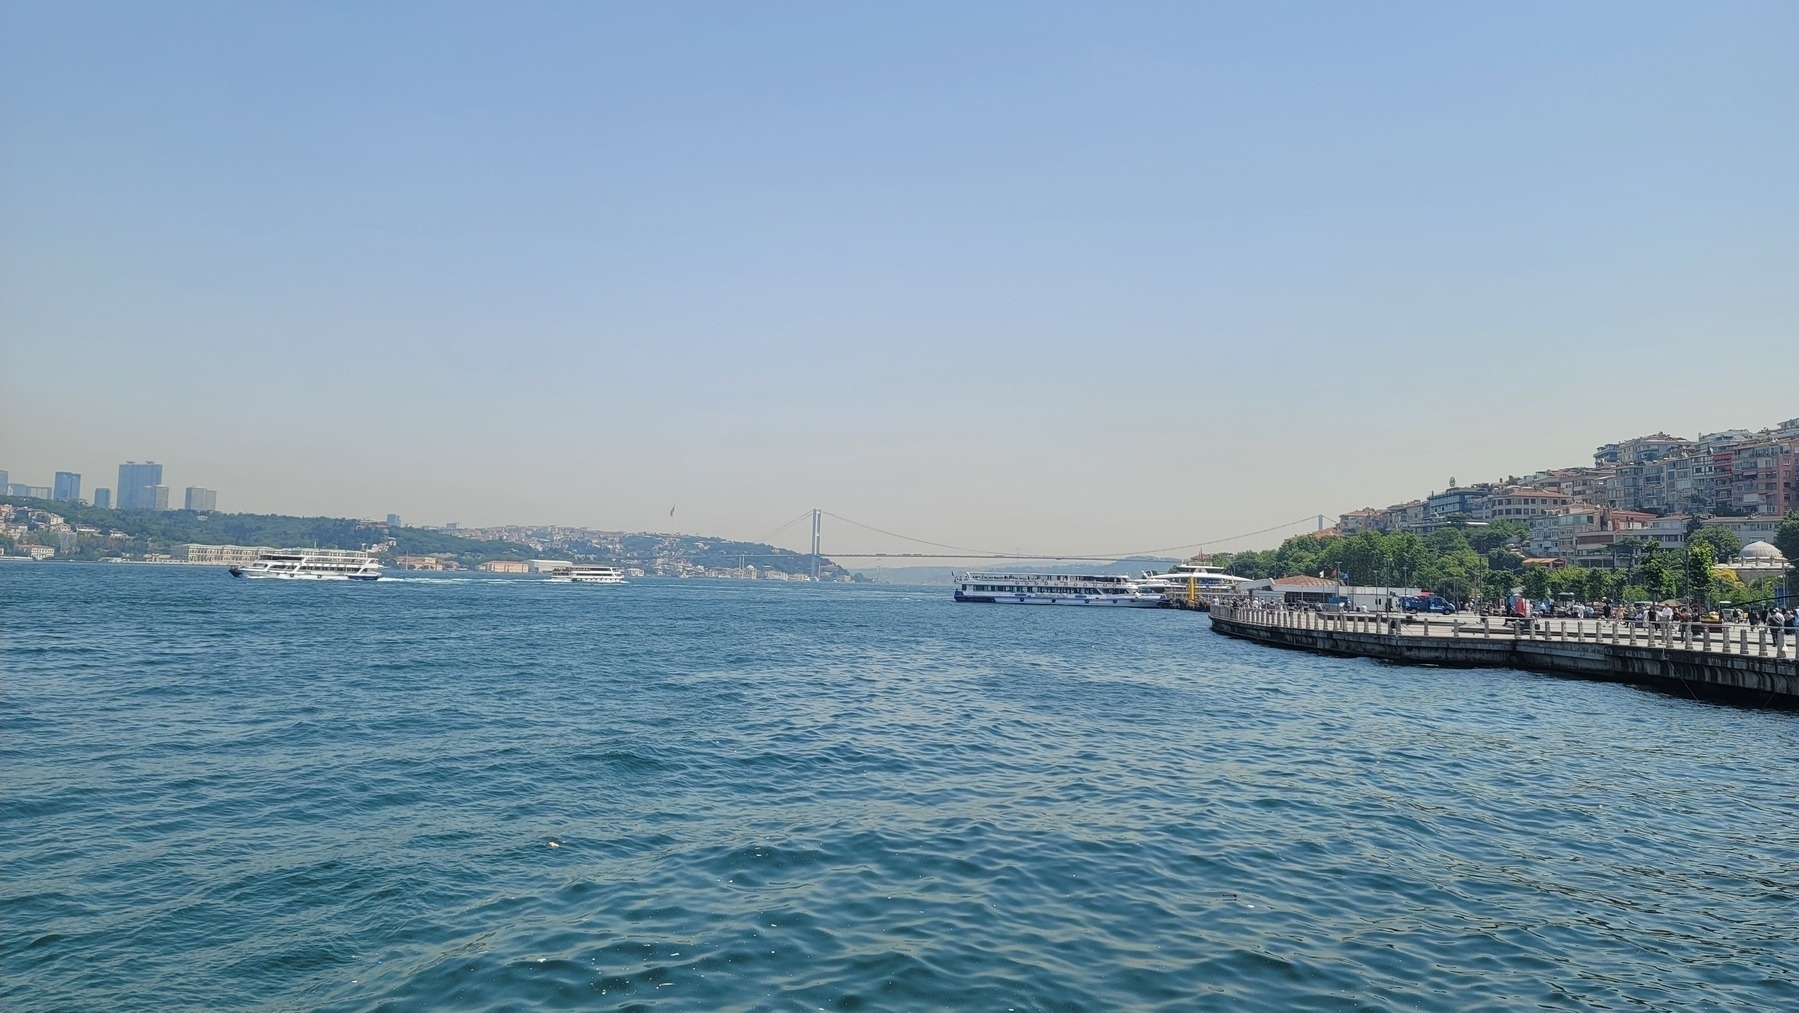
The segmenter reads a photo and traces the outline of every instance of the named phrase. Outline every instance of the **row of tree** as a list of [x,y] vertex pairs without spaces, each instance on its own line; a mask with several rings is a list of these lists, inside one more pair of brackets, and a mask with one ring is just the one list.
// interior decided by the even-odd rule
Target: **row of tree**
[[[1363,586],[1409,586],[1425,588],[1456,601],[1497,600],[1519,591],[1538,599],[1570,592],[1580,601],[1690,600],[1743,602],[1772,596],[1779,578],[1766,577],[1747,587],[1733,572],[1716,564],[1737,555],[1743,545],[1735,533],[1723,527],[1696,524],[1689,532],[1685,551],[1668,551],[1649,539],[1620,539],[1612,548],[1612,569],[1526,566],[1523,548],[1528,532],[1519,522],[1499,520],[1477,528],[1455,523],[1425,536],[1404,532],[1365,531],[1351,536],[1307,535],[1290,539],[1274,550],[1239,553],[1220,559],[1228,573],[1253,578],[1299,575],[1334,575],[1345,583]],[[1775,543],[1790,560],[1799,560],[1799,512],[1784,519]]]

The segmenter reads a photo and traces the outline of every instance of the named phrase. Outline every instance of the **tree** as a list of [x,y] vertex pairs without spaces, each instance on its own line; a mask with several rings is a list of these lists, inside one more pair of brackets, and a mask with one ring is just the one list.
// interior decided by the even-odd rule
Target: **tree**
[[1648,591],[1646,597],[1655,600],[1664,600],[1672,597],[1678,593],[1677,577],[1667,558],[1668,554],[1660,552],[1654,552],[1644,559],[1637,569],[1634,576],[1637,583]]
[[1470,529],[1467,534],[1468,543],[1478,551],[1485,553],[1504,546],[1511,542],[1524,540],[1528,535],[1528,529],[1523,525],[1513,520],[1501,518],[1493,521],[1481,528]]
[[1778,527],[1773,542],[1786,558],[1790,566],[1799,566],[1799,510],[1788,514]]
[[1525,595],[1534,600],[1540,600],[1548,597],[1552,583],[1552,577],[1548,570],[1539,566],[1526,567],[1522,575],[1522,583]]
[[1696,542],[1702,542],[1710,546],[1713,561],[1730,559],[1739,554],[1742,547],[1742,541],[1735,533],[1724,527],[1715,525],[1706,525],[1688,534],[1688,543],[1691,548]]
[[1712,569],[1711,594],[1716,600],[1740,603],[1750,600],[1754,597],[1751,591],[1733,571],[1725,567],[1719,566]]
[[1709,543],[1703,540],[1691,545],[1687,551],[1683,569],[1684,589],[1686,596],[1695,600],[1703,600],[1709,605],[1711,598],[1711,578],[1714,561]]

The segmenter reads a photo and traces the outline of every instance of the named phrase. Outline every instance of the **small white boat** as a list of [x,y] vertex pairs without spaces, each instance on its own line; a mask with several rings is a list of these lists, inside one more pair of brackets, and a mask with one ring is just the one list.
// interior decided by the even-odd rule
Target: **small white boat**
[[381,577],[381,567],[377,558],[367,551],[328,549],[290,549],[262,552],[252,563],[228,568],[233,577],[260,579],[375,581]]
[[626,584],[623,573],[618,567],[599,565],[577,564],[572,566],[556,567],[551,572],[550,582],[560,582],[594,584]]
[[979,603],[1130,607],[1161,607],[1166,603],[1162,594],[1145,592],[1130,578],[1118,575],[1092,575],[1025,573],[970,573],[962,575],[954,595],[956,601]]

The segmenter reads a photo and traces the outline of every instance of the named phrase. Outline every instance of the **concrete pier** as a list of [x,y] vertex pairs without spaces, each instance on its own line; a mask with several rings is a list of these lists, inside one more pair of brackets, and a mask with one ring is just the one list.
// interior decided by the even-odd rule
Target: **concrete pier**
[[1284,609],[1263,609],[1217,604],[1211,610],[1212,629],[1222,634],[1278,647],[1406,663],[1464,667],[1509,667],[1591,679],[1649,685],[1686,695],[1799,706],[1799,641],[1761,626],[1678,624],[1635,625],[1622,621],[1536,619],[1520,621],[1468,615],[1423,617],[1359,613],[1331,614]]

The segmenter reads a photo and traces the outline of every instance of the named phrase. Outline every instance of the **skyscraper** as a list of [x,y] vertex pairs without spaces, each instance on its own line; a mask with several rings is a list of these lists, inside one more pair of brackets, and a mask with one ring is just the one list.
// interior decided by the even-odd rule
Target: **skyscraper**
[[400,515],[393,513],[389,513],[386,517],[386,525],[390,528],[402,527]]
[[112,494],[110,489],[105,487],[97,487],[94,491],[94,498],[93,505],[98,508],[105,509],[110,509],[112,506]]
[[[153,494],[147,496],[145,491],[162,484],[162,466],[154,462],[127,462],[120,465],[117,487],[118,508],[122,510],[145,509],[156,509]],[[166,491],[165,487],[163,508],[166,509]]]
[[52,498],[59,501],[74,501],[80,499],[81,474],[77,473],[63,472],[59,471],[54,474],[53,494]]
[[144,486],[140,491],[143,501],[140,508],[158,511],[165,511],[169,509],[169,487],[165,485]]
[[185,491],[184,508],[189,511],[204,512],[216,511],[217,491],[200,487],[187,487]]
[[10,490],[10,479],[9,472],[5,470],[0,470],[0,490]]

